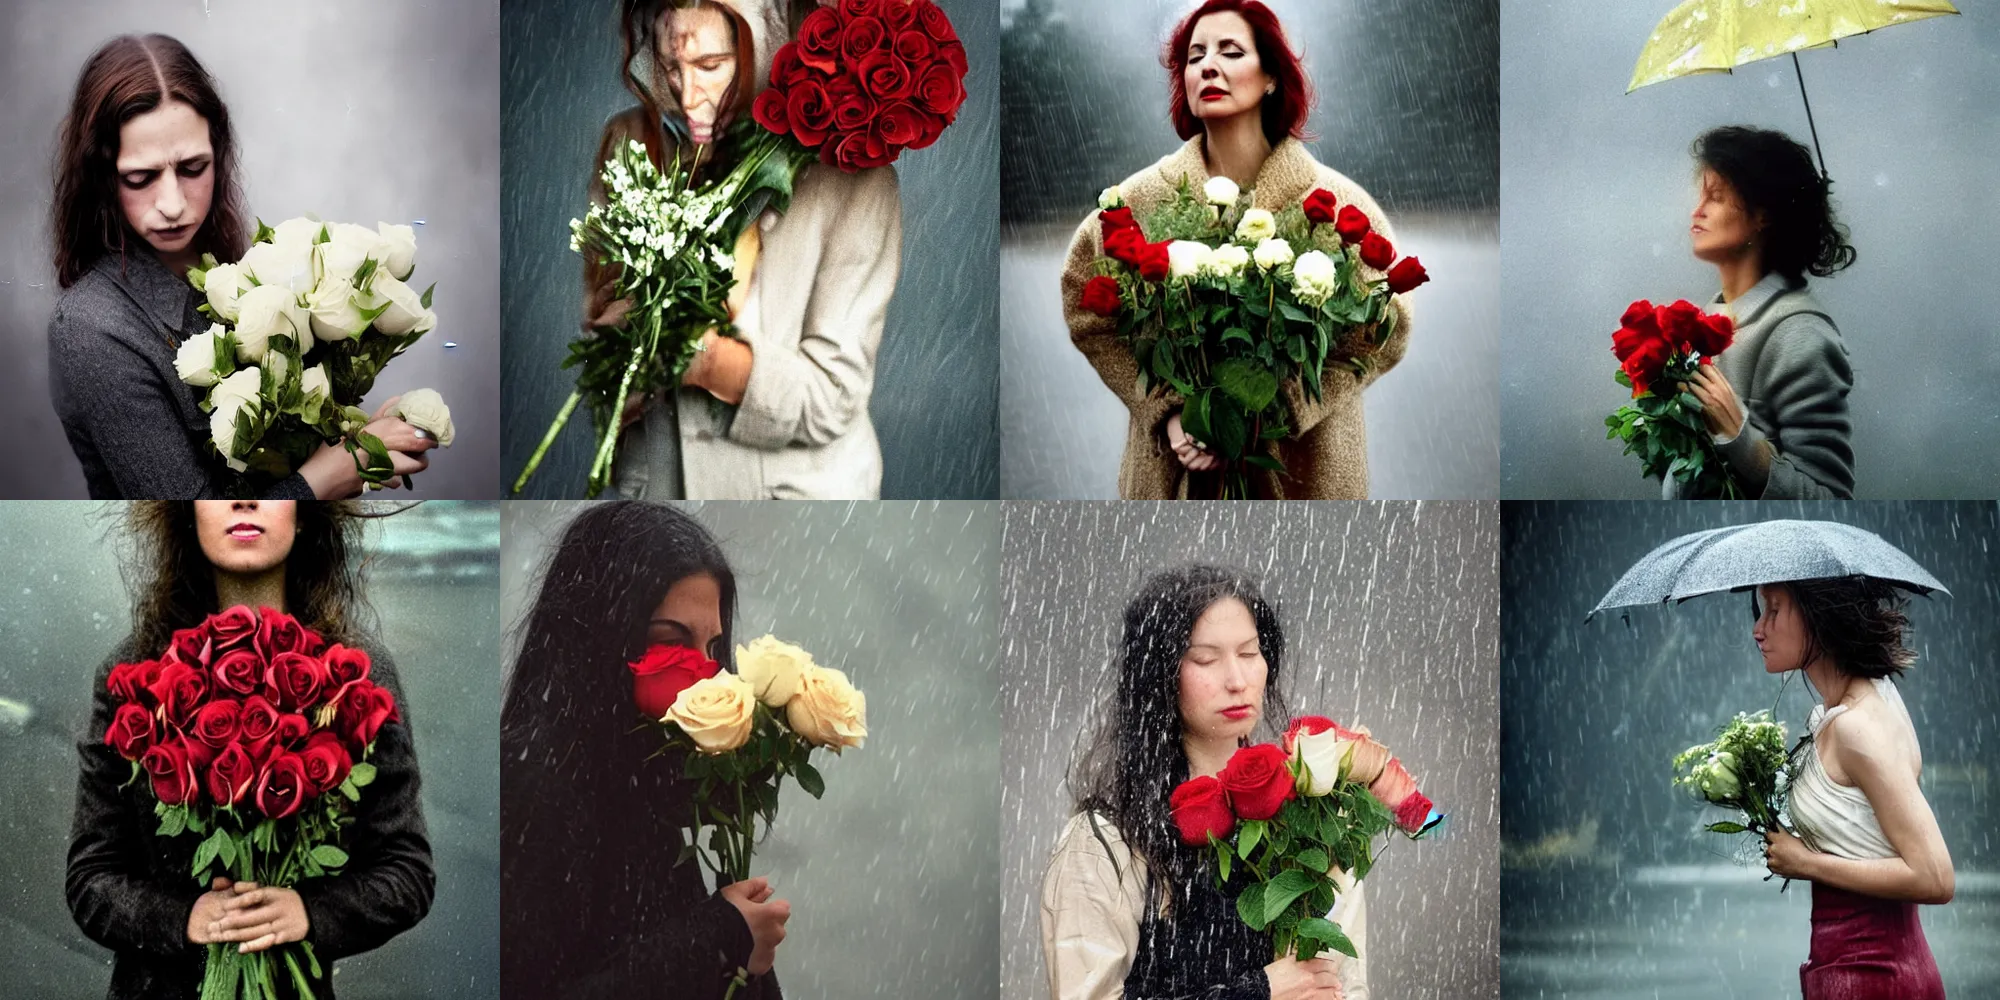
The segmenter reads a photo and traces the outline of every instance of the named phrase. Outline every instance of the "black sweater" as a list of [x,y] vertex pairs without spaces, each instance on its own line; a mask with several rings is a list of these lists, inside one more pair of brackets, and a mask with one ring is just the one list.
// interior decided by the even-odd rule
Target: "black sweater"
[[1216,887],[1213,864],[1204,858],[1190,858],[1190,883],[1181,888],[1167,914],[1148,917],[1141,923],[1139,945],[1124,985],[1125,1000],[1269,1000],[1270,988],[1264,967],[1272,961],[1271,935],[1254,931],[1238,917],[1233,897],[1250,883],[1240,870],[1235,875],[1228,895]]

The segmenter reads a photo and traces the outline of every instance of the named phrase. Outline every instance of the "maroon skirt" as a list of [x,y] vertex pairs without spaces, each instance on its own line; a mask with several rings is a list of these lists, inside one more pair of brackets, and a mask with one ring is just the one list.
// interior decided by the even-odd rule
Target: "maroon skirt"
[[1874,898],[1818,884],[1813,886],[1812,929],[1809,960],[1799,969],[1804,1000],[1945,1000],[1939,970],[1922,931],[1915,904]]

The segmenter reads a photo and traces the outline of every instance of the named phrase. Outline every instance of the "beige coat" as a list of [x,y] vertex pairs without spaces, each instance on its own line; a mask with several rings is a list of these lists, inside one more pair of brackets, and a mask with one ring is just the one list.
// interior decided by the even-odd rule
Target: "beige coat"
[[[1124,982],[1136,957],[1144,911],[1144,875],[1135,864],[1136,858],[1111,822],[1100,814],[1095,821],[1112,851],[1099,842],[1086,815],[1079,813],[1067,822],[1052,856],[1041,893],[1041,930],[1051,1000],[1121,1000]],[[1356,947],[1357,959],[1334,953],[1324,956],[1339,962],[1342,985],[1348,1000],[1367,1000],[1367,910],[1363,887],[1336,873],[1341,889],[1337,921]]]
[[[1330,364],[1323,376],[1321,400],[1309,403],[1297,378],[1285,381],[1281,393],[1293,418],[1294,437],[1279,443],[1278,452],[1288,471],[1283,475],[1252,469],[1252,489],[1258,497],[1302,499],[1366,499],[1368,492],[1367,457],[1362,401],[1364,387],[1401,360],[1406,350],[1412,316],[1407,294],[1392,299],[1399,314],[1396,332],[1382,348],[1365,380],[1342,365]],[[1175,499],[1189,496],[1188,476],[1165,442],[1165,422],[1183,406],[1180,395],[1162,387],[1142,393],[1131,348],[1117,335],[1116,323],[1080,307],[1081,288],[1094,275],[1093,262],[1102,255],[1100,226],[1094,212],[1076,231],[1061,280],[1065,313],[1073,342],[1129,411],[1128,437],[1118,480],[1123,499]],[[1288,138],[1275,147],[1250,192],[1255,206],[1275,211],[1298,204],[1316,188],[1327,188],[1342,205],[1355,205],[1368,216],[1375,231],[1394,243],[1393,229],[1373,199],[1350,179],[1318,163],[1298,140]],[[1207,182],[1203,137],[1197,135],[1178,151],[1122,182],[1121,191],[1140,219],[1172,195],[1184,177],[1197,191]]]

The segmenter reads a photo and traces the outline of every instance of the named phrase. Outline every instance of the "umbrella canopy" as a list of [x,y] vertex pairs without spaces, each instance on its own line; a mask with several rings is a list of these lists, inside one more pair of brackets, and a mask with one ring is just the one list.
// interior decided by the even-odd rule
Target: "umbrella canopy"
[[1939,0],[1685,0],[1658,23],[1641,54],[1627,92],[1680,76],[1729,71],[1748,63],[1833,44],[1839,39],[1915,20],[1958,13],[1952,3]]
[[1949,590],[1910,557],[1874,533],[1850,525],[1826,521],[1774,520],[1699,532],[1678,537],[1657,548],[1634,564],[1592,611],[1682,600],[1701,595],[1743,589],[1770,583],[1862,575],[1876,578],[1919,594]]

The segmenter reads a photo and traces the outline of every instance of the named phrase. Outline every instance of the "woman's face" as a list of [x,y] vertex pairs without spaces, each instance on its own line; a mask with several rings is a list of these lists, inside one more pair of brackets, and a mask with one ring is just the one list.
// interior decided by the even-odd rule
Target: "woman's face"
[[1261,714],[1268,669],[1261,650],[1256,624],[1248,607],[1238,599],[1228,597],[1210,606],[1197,620],[1180,665],[1179,708],[1185,733],[1204,740],[1236,739],[1251,734]]
[[1186,53],[1183,82],[1191,112],[1197,117],[1211,122],[1257,111],[1275,83],[1262,66],[1251,26],[1240,14],[1232,11],[1206,15],[1196,24]]
[[1703,169],[1690,228],[1692,248],[1695,257],[1708,263],[1722,263],[1735,260],[1750,248],[1759,227],[1758,221],[1748,212],[1733,186],[1713,169]]
[[169,101],[124,123],[119,132],[119,147],[115,163],[116,181],[122,212],[128,226],[163,256],[186,251],[209,213],[213,197],[215,169],[208,122],[185,103]]
[[722,648],[721,588],[716,578],[706,572],[680,579],[671,585],[663,599],[653,612],[648,628],[648,645],[681,646],[699,651],[720,662],[725,652]]
[[1762,653],[1766,673],[1781,673],[1801,668],[1808,643],[1806,629],[1789,589],[1779,586],[1761,586],[1757,591],[1761,609],[1753,630],[1753,637]]
[[242,575],[254,575],[266,572],[283,564],[292,550],[296,535],[296,501],[238,501],[206,500],[194,502],[194,516],[198,541],[205,556],[217,570]]
[[735,25],[722,9],[706,4],[697,7],[671,10],[664,16],[659,39],[659,62],[665,73],[667,86],[683,110],[694,143],[705,145],[713,141],[716,133],[727,125],[729,97],[738,72]]

